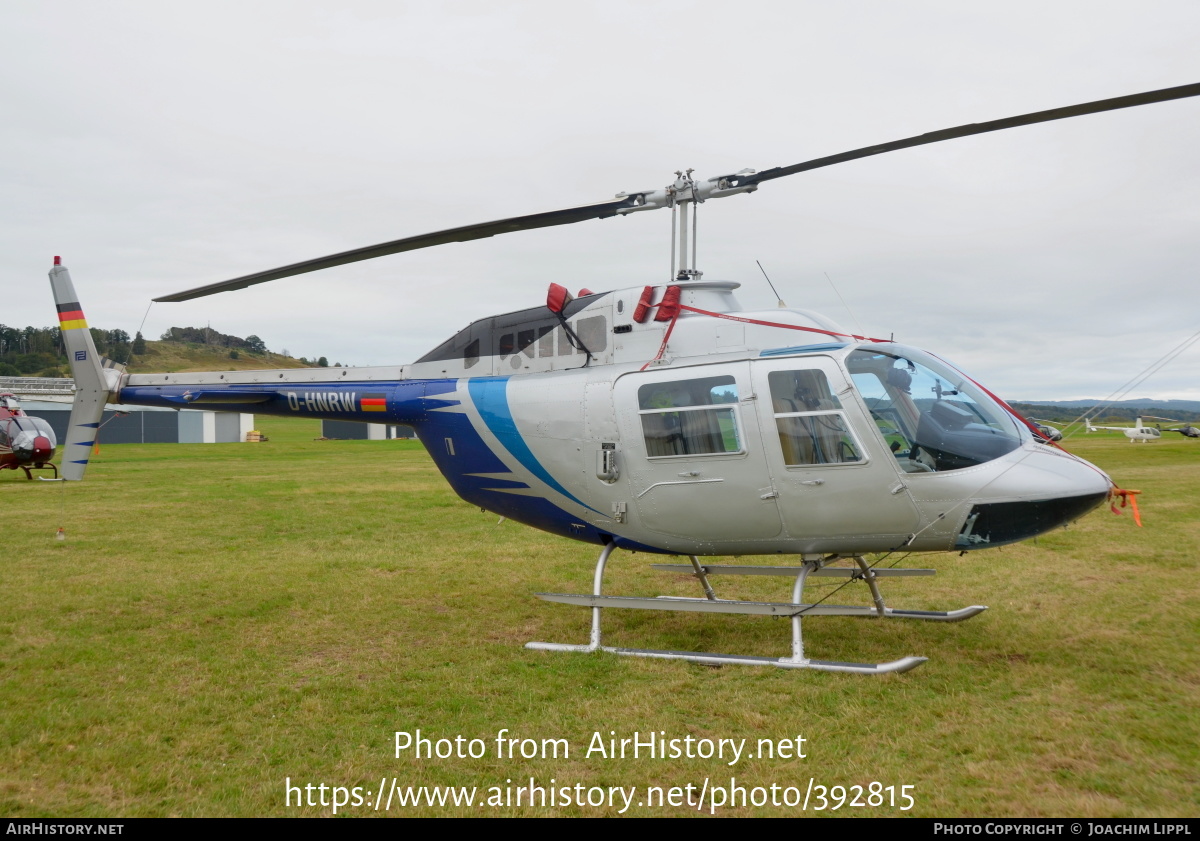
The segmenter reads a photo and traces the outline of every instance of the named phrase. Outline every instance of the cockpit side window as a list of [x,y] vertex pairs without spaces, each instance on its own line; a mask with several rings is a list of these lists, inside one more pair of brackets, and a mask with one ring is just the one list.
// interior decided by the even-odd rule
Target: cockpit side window
[[862,450],[848,426],[840,402],[831,390],[825,373],[818,369],[798,369],[771,372],[768,377],[779,440],[784,462],[788,466],[845,464],[863,462]]
[[653,458],[738,453],[743,451],[737,413],[738,392],[734,376],[720,376],[642,385],[638,391],[639,409],[648,457]]

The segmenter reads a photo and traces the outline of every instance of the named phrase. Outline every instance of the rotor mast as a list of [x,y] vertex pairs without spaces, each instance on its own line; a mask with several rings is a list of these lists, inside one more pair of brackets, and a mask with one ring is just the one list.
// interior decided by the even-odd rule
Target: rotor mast
[[718,198],[745,192],[752,192],[758,189],[757,183],[743,183],[746,177],[755,174],[754,169],[743,169],[737,173],[713,177],[703,181],[692,179],[693,168],[675,172],[676,178],[672,184],[658,190],[617,193],[615,199],[633,199],[633,205],[619,209],[617,213],[623,215],[638,211],[669,207],[672,211],[671,253],[670,274],[672,281],[698,280],[703,273],[697,269],[697,209],[693,206],[712,198]]

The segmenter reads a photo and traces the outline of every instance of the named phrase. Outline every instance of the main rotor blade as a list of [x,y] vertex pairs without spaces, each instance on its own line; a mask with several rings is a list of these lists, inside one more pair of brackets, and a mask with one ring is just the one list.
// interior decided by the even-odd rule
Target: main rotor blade
[[617,215],[619,209],[635,206],[636,197],[627,197],[601,203],[510,218],[471,225],[409,237],[301,262],[232,279],[157,298],[155,302],[178,302],[243,288],[264,282],[392,254],[449,243],[490,237],[504,233],[566,224]]
[[[449,243],[490,237],[498,234],[566,224],[617,215],[619,211],[636,207],[646,199],[639,195],[629,195],[612,201],[470,225],[396,240],[268,270],[154,299],[159,302],[177,302],[238,289],[273,280],[382,256]],[[756,184],[789,175],[898,150],[987,132],[1200,95],[1200,84],[1187,85],[1044,111],[982,123],[965,125],[882,144],[738,177],[738,186]]]
[[793,174],[889,152],[988,132],[1096,113],[1190,97],[1200,95],[1200,83],[1181,86],[1086,103],[981,123],[974,123],[859,149],[783,167],[776,167],[740,179],[739,184],[754,184]]

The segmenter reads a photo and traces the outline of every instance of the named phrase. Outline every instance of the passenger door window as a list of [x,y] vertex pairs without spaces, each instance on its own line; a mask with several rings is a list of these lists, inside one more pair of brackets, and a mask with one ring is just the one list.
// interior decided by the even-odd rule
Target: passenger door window
[[648,457],[655,458],[744,452],[737,416],[738,390],[733,376],[720,376],[642,385],[638,391],[639,411]]
[[847,424],[842,405],[831,390],[825,373],[818,369],[770,371],[768,378],[778,437],[785,465],[792,466],[858,463],[863,460],[862,449]]

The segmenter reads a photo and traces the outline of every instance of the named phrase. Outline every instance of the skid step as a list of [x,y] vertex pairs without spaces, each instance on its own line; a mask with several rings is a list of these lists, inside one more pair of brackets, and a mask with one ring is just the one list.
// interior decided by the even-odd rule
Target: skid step
[[[740,575],[796,577],[804,567],[778,566],[710,565],[700,565],[703,572],[709,575]],[[873,570],[875,577],[896,577],[931,576],[937,574],[935,569],[910,569],[894,568]],[[862,572],[858,568],[844,567],[824,567],[810,572],[809,576],[822,577],[862,577]],[[693,566],[685,564],[652,564],[651,568],[663,571],[694,574]]]
[[926,662],[928,658],[911,656],[884,663],[872,664],[810,659],[776,658],[759,656],[626,648],[602,646],[597,647],[538,642],[529,642],[525,647],[532,650],[583,652],[601,651],[613,654],[654,659],[676,659],[708,665],[751,665],[772,666],[788,669],[809,669],[821,671],[869,674],[902,673],[906,672]]
[[[707,598],[661,596],[654,598],[602,595],[602,583],[605,567],[617,544],[609,543],[602,549],[594,571],[592,594],[537,593],[543,600],[591,608],[590,640],[585,644],[529,642],[528,649],[562,652],[602,652],[635,657],[681,660],[710,665],[761,665],[781,668],[871,674],[906,672],[925,662],[926,658],[911,656],[876,664],[811,659],[805,656],[802,629],[803,618],[820,615],[955,622],[965,620],[988,609],[978,604],[952,611],[931,611],[888,608],[882,598],[877,577],[933,575],[935,570],[905,569],[872,570],[863,555],[852,556],[857,568],[825,566],[836,557],[807,559],[800,567],[724,565],[701,566],[698,556],[688,556],[692,564],[653,564],[653,569],[689,573],[698,581]],[[791,628],[791,656],[781,657],[613,647],[602,645],[601,618],[605,608],[640,609],[788,617]],[[769,575],[793,578],[789,602],[744,601],[719,599],[708,581],[708,575]],[[819,601],[809,604],[803,600],[806,580],[812,575],[849,578],[838,590],[857,579],[868,587],[873,604],[869,606],[832,605]]]
[[[870,606],[853,606],[818,604],[758,602],[674,597],[633,597],[575,594],[537,593],[538,597],[548,601],[594,608],[622,608],[791,617],[799,615],[808,616],[845,616],[876,617],[880,615],[877,608]],[[883,615],[888,618],[908,618],[938,621],[963,621],[987,609],[983,606],[973,606],[954,611],[925,611],[885,608]]]

